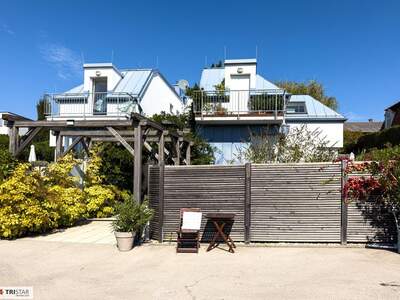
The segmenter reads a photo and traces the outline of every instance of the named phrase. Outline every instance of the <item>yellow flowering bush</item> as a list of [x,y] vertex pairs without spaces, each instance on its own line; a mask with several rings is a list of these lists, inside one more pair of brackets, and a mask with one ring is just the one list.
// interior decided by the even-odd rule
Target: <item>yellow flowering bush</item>
[[119,190],[115,186],[102,184],[103,180],[100,171],[101,159],[94,152],[88,164],[84,185],[80,187],[78,178],[70,175],[73,168],[80,163],[70,155],[66,156],[54,163],[49,164],[47,168],[41,170],[34,168],[28,163],[20,163],[8,178],[0,183],[0,238],[14,238],[33,233],[44,232],[57,227],[74,225],[78,220],[89,217],[107,217],[114,214],[114,206],[126,193]]
[[20,164],[14,171],[12,176],[0,185],[0,237],[9,238],[18,237],[31,232],[42,232],[56,225],[58,217],[56,212],[48,207],[52,205],[46,202],[46,190],[44,181],[39,171],[30,170],[30,164]]

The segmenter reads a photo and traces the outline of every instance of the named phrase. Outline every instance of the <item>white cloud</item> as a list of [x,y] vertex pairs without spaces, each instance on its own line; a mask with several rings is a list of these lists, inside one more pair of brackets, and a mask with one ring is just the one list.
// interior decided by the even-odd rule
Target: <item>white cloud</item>
[[15,35],[15,32],[11,29],[10,28],[7,24],[2,24],[0,27],[0,32],[4,32],[10,35]]
[[75,77],[81,74],[82,62],[80,56],[72,50],[64,46],[56,44],[48,44],[39,47],[43,58],[48,62],[56,69],[57,75],[59,77],[62,79],[68,79],[72,77]]

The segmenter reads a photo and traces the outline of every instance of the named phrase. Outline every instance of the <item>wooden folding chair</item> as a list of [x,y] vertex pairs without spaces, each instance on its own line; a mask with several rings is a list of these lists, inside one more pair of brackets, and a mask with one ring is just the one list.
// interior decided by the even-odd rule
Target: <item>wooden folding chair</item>
[[200,246],[200,229],[201,225],[202,213],[199,208],[180,208],[180,226],[177,232],[177,246],[176,251],[180,253],[197,253]]

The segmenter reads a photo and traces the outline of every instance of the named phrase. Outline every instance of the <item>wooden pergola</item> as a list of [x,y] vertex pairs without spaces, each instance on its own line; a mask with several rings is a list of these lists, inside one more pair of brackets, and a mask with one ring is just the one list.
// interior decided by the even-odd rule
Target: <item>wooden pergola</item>
[[[88,155],[91,142],[116,142],[122,144],[134,158],[133,176],[134,180],[133,184],[134,196],[137,201],[142,201],[143,147],[157,160],[159,165],[164,165],[168,157],[175,165],[184,164],[190,165],[191,159],[191,147],[193,143],[185,137],[182,132],[178,131],[174,132],[166,130],[163,126],[134,112],[129,119],[124,120],[106,119],[66,120],[45,120],[41,121],[19,120],[14,119],[8,116],[4,117],[10,130],[9,133],[9,150],[12,155],[16,157],[31,143],[36,135],[44,128],[52,130],[56,136],[56,149],[55,154],[57,158],[61,157],[66,154],[79,144],[81,144]],[[62,143],[63,137],[74,137],[73,142],[64,150]],[[19,136],[19,128],[28,128],[28,132],[22,137]],[[180,155],[185,151],[185,155]],[[130,145],[133,141],[133,147]],[[157,145],[157,149],[153,146]]]

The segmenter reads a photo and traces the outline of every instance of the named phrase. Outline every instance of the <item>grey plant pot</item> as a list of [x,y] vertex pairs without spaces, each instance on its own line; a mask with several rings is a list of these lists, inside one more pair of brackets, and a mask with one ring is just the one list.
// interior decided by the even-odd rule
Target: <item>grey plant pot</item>
[[135,232],[114,232],[117,242],[117,246],[120,252],[121,251],[129,251],[133,248],[133,244],[135,235]]

